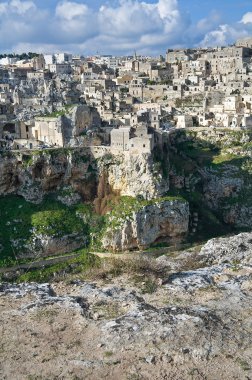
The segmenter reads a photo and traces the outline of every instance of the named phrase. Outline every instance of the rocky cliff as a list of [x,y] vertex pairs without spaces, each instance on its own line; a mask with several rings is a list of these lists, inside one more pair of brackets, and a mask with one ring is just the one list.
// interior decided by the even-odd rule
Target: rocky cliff
[[59,149],[44,151],[36,151],[29,153],[11,153],[5,157],[0,159],[0,195],[13,194],[17,194],[23,196],[26,200],[37,203],[41,202],[45,194],[58,190],[65,185],[69,185],[83,196],[84,199],[89,200],[95,196],[96,192],[96,178],[93,174],[96,170],[95,161],[88,150],[79,151]]
[[150,154],[130,155],[126,153],[124,154],[112,155],[108,148],[99,147],[89,148],[84,148],[54,149],[42,151],[6,153],[3,157],[0,157],[0,195],[13,194],[19,194],[29,201],[34,202],[41,202],[44,195],[52,191],[59,190],[62,186],[69,185],[87,201],[93,200],[96,196],[99,182],[104,182],[103,186],[106,187],[106,192],[113,192],[117,194],[133,196],[141,195],[146,199],[151,199],[164,194],[169,188],[169,180],[162,177],[162,172],[156,167]]
[[240,229],[244,228],[251,229],[252,223],[252,200],[251,196],[252,182],[252,135],[251,131],[238,131],[215,129],[208,128],[209,130],[197,130],[181,132],[172,137],[170,155],[171,164],[170,169],[171,181],[171,189],[175,189],[175,193],[182,193],[186,191],[186,197],[192,206],[199,214],[200,223],[203,225],[208,217],[212,214],[212,222],[215,218],[215,225],[218,219],[225,229],[225,226],[231,226],[231,228]]
[[[110,210],[109,203],[111,199],[119,199],[123,196],[136,197],[149,200],[162,196],[169,188],[169,179],[162,176],[162,170],[154,163],[152,155],[148,154],[136,155],[123,154],[113,155],[107,147],[94,147],[92,148],[70,148],[25,152],[7,152],[0,158],[0,195],[6,198],[0,198],[2,205],[8,204],[13,213],[8,210],[0,212],[6,227],[5,236],[0,236],[2,250],[10,252],[14,250],[18,256],[30,256],[34,254],[46,255],[70,251],[90,244],[90,234],[96,235],[95,229],[100,216]],[[179,226],[172,225],[169,232],[168,224],[159,230],[162,237],[167,231],[169,235],[176,236],[176,227],[180,235]],[[47,230],[42,228],[41,232],[40,223],[55,226],[49,234]],[[61,216],[71,221],[69,225],[64,227],[59,221]],[[157,208],[151,212],[153,217],[157,211],[156,220],[158,224],[160,214]],[[91,206],[92,211],[86,213],[82,206],[86,204]],[[16,196],[24,198],[26,202],[19,202]],[[24,225],[23,232],[19,234],[21,227],[20,223]],[[83,224],[77,230],[74,226],[78,225]],[[15,220],[22,221],[15,224]],[[157,233],[154,241],[159,237]],[[148,246],[147,242],[141,245]],[[29,206],[30,201],[34,206]],[[183,224],[181,231],[185,229]],[[123,248],[127,248],[126,242]],[[161,223],[165,224],[163,218]],[[133,245],[129,244],[128,249]]]
[[183,200],[169,199],[163,198],[146,204],[146,202],[137,202],[132,205],[120,203],[119,211],[117,215],[114,209],[112,213],[108,218],[107,224],[102,241],[103,248],[114,251],[121,251],[138,248],[143,249],[147,248],[153,243],[164,240],[169,241],[180,239],[187,234],[189,221],[189,206],[187,202]]
[[163,177],[162,168],[156,165],[151,154],[131,154],[127,152],[118,155],[107,154],[98,161],[100,177],[101,179],[103,174],[106,178],[106,182],[112,191],[123,196],[133,196],[131,197],[141,196],[145,199],[149,200],[158,197],[163,196],[169,189],[169,178]]

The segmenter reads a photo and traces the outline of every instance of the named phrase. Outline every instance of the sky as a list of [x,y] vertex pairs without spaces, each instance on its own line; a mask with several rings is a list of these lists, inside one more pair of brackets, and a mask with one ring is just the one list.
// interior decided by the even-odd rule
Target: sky
[[131,54],[135,51],[139,54],[156,56],[164,53],[169,48],[220,46],[234,43],[238,38],[252,36],[252,0],[92,0],[0,0],[0,53],[18,53],[30,51],[41,53],[66,52],[85,55],[104,54],[122,55]]

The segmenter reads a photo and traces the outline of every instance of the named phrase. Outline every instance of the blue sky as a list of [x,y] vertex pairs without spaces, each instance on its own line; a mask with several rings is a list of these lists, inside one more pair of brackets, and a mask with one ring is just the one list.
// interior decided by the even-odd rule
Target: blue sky
[[102,54],[131,54],[136,49],[139,53],[153,55],[164,54],[167,48],[205,46],[218,46],[234,42],[238,38],[252,35],[252,0],[126,0],[0,0],[0,52],[10,52],[37,51],[43,53],[57,51],[65,51],[87,55],[94,54],[98,51]]

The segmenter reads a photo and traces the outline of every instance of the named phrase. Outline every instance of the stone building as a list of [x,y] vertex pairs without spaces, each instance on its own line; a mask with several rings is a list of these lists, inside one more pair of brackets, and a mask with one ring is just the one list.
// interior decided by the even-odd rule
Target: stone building
[[63,133],[62,128],[62,117],[37,117],[39,118],[35,118],[35,125],[32,129],[32,138],[36,140],[38,140],[46,144],[53,146],[63,147],[64,145]]
[[178,115],[177,118],[177,123],[176,127],[179,128],[189,128],[193,127],[193,119],[191,115]]
[[224,104],[224,111],[227,112],[236,112],[234,113],[240,112],[240,111],[242,104],[241,105],[242,100],[240,96],[236,95],[232,96],[226,97],[223,104]]
[[114,150],[126,151],[129,150],[129,143],[131,131],[131,128],[129,127],[121,127],[117,129],[113,129],[111,132],[111,149]]
[[71,65],[67,63],[64,63],[60,64],[50,64],[49,67],[49,71],[52,73],[60,75],[65,74],[70,74],[72,70],[71,67]]
[[111,132],[111,150],[122,151],[128,151],[136,153],[149,153],[153,150],[154,146],[154,140],[153,135],[148,133],[148,127],[144,123],[140,123],[135,128],[127,127],[121,127],[117,129],[113,129]]
[[156,111],[150,111],[149,114],[150,122],[150,126],[155,129],[159,129],[160,127],[160,117],[158,112]]
[[168,49],[166,55],[166,62],[172,64],[179,62],[188,61],[190,60],[190,55],[188,50],[174,50]]

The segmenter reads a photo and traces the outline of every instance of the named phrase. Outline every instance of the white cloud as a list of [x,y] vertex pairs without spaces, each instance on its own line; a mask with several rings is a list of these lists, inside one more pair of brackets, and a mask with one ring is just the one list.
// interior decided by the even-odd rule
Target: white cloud
[[0,14],[4,14],[8,16],[8,14],[16,14],[23,15],[28,12],[32,10],[36,10],[36,5],[31,1],[11,0],[11,1],[0,4]]
[[101,32],[100,37],[115,37],[112,46],[121,51],[128,49],[131,53],[136,46],[141,50],[149,50],[151,52],[166,49],[169,45],[174,44],[176,38],[181,44],[184,34],[184,32],[188,27],[190,23],[187,15],[183,14],[179,9],[177,0],[160,0],[155,3],[141,2],[134,0],[121,0],[117,7],[107,6],[104,5],[100,8],[98,16]]
[[99,11],[98,15],[101,31],[101,33],[108,35],[121,36],[126,36],[135,35],[135,39],[141,34],[150,31],[155,30],[160,22],[161,21],[159,16],[157,13],[154,5],[144,3],[140,3],[133,0],[124,0],[126,1],[121,1],[118,7],[102,6]]
[[166,48],[205,45],[223,45],[234,41],[238,38],[252,34],[252,12],[246,13],[239,22],[230,25],[222,23],[218,12],[213,12],[207,17],[200,20],[195,24],[191,24],[190,15],[182,11],[179,6],[179,0],[157,0],[153,3],[148,0],[113,0],[114,6],[110,5],[111,1],[103,0],[103,5],[98,9],[93,9],[87,6],[84,0],[58,0],[54,9],[43,8],[43,0],[39,1],[31,0],[6,0],[0,3],[0,34],[6,37],[1,40],[0,47],[1,51],[9,51],[25,49],[44,51],[66,51],[79,52],[85,54],[91,54],[96,52],[117,54],[132,53],[136,48],[139,53],[159,54],[165,52]]
[[179,17],[178,4],[177,0],[169,0],[171,1],[163,0],[159,0],[158,4],[157,2],[157,7],[159,14],[162,20],[163,19],[170,18],[171,16],[175,18]]
[[68,1],[64,1],[59,3],[56,7],[56,12],[55,12],[57,17],[67,20],[71,20],[75,18],[83,18],[81,17],[86,16],[89,14],[89,10],[87,6],[84,4],[80,4],[73,2]]
[[[45,54],[49,52],[53,52],[58,53],[62,51],[62,48],[58,46],[60,45],[54,44],[48,44],[44,43],[40,45],[41,44],[35,43],[18,43],[15,47],[15,53],[20,54],[24,52],[33,52],[35,51],[39,53]],[[67,45],[66,47],[66,51],[68,49]]]
[[36,5],[31,1],[30,1],[12,0],[10,3],[10,8],[12,11],[22,15],[32,10],[36,10]]
[[244,15],[241,20],[240,22],[244,24],[252,23],[252,12],[249,12],[245,14]]
[[77,44],[82,42],[98,34],[99,28],[96,21],[97,15],[89,8],[85,4],[81,4],[71,1],[66,0],[58,3],[55,10],[55,20],[53,20],[52,28],[54,28],[54,34],[55,38],[59,37],[58,38],[60,42],[64,44],[68,43],[73,44]]
[[[215,29],[207,33],[204,38],[200,43],[201,46],[223,46],[228,44],[233,43],[238,39],[247,37],[252,35],[252,20],[248,23],[248,14],[243,16],[242,21],[232,24],[234,25],[225,24],[221,25]],[[252,17],[252,12],[251,15]]]

